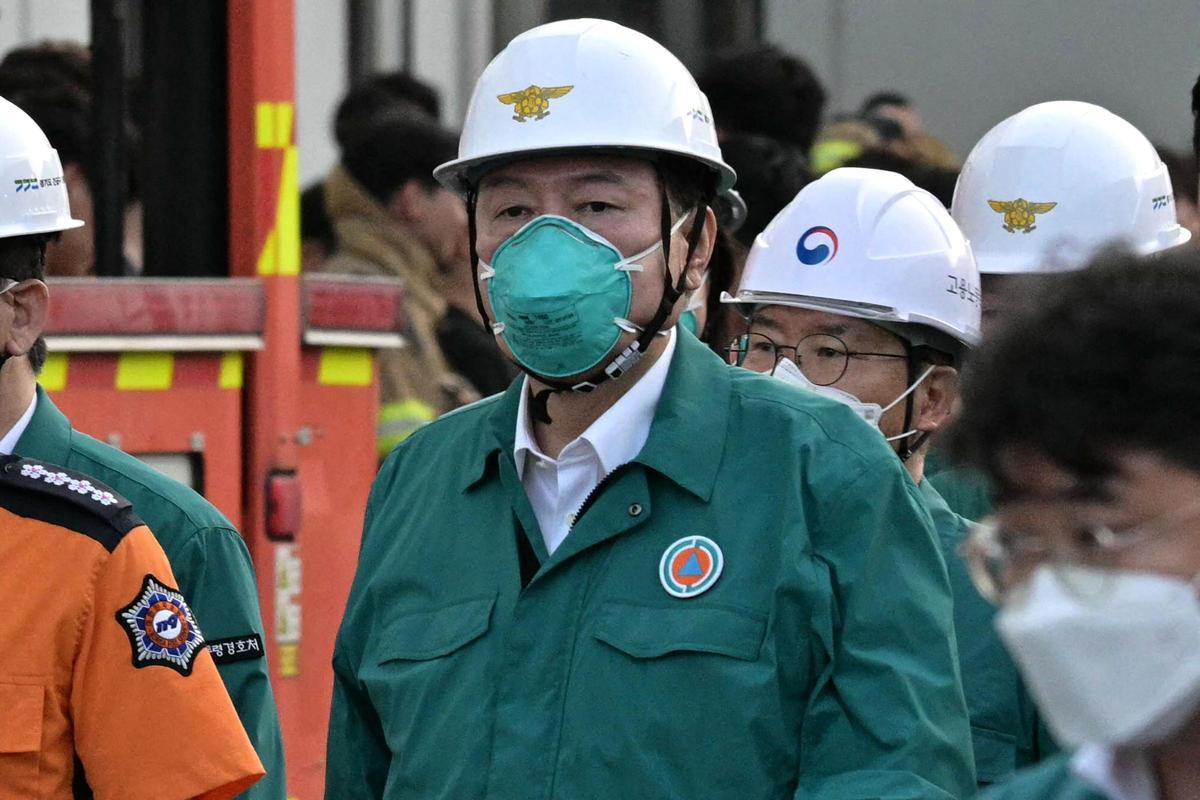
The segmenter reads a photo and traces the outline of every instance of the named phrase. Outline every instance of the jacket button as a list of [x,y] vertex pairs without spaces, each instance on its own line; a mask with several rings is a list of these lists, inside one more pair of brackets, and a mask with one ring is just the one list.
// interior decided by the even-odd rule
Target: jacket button
[[642,504],[637,503],[632,503],[628,508],[628,512],[629,516],[634,517],[640,516],[643,510]]

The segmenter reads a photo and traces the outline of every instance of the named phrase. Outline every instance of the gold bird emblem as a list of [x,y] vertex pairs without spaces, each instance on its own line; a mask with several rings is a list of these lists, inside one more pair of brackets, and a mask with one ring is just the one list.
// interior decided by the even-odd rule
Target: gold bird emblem
[[501,103],[514,106],[513,120],[523,123],[529,119],[538,120],[542,119],[550,113],[549,100],[560,98],[567,94],[573,89],[573,85],[550,87],[543,87],[532,85],[523,90],[498,95],[497,98]]
[[1057,202],[1031,202],[1021,198],[1011,201],[1004,201],[988,200],[988,204],[995,212],[1003,214],[1003,228],[1010,233],[1020,231],[1027,234],[1036,229],[1036,216],[1040,214],[1046,214],[1056,207]]

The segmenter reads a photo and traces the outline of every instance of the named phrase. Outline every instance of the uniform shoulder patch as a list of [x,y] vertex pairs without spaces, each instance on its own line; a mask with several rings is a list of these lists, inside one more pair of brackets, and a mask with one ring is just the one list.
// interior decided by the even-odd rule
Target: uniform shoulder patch
[[17,515],[35,519],[87,535],[98,541],[111,551],[129,531],[143,524],[135,515],[129,502],[103,483],[78,472],[43,462],[16,456],[0,456],[0,506]]
[[181,592],[147,573],[138,595],[126,606],[116,612],[116,619],[130,639],[133,667],[165,666],[185,676],[190,675],[197,655],[205,643],[195,618]]

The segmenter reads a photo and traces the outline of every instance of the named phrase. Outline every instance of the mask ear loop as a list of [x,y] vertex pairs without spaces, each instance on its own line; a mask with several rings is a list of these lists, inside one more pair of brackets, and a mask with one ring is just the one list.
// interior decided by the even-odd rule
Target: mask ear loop
[[[906,462],[925,441],[929,436],[930,432],[920,432],[911,428],[914,403],[915,391],[934,370],[936,366],[931,365],[919,376],[915,375],[915,365],[910,352],[908,362],[909,385],[905,392],[882,409],[881,416],[902,400],[906,402],[904,423],[902,429],[906,432],[890,437],[885,437],[888,442],[901,441],[897,454],[902,462]],[[910,346],[905,343],[906,349]],[[915,435],[915,439],[909,438]]]

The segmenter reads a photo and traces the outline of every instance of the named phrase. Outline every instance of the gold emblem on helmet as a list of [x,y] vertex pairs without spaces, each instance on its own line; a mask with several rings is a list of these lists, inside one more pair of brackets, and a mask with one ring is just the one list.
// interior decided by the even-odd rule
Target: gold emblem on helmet
[[988,204],[995,212],[1003,214],[1003,228],[1010,233],[1020,231],[1027,234],[1036,229],[1036,214],[1046,214],[1056,207],[1057,202],[1030,202],[1022,198],[1011,201],[1005,201],[987,200]]
[[498,95],[497,98],[501,103],[514,106],[514,121],[524,122],[529,119],[538,120],[542,119],[550,113],[548,101],[562,97],[573,89],[573,85],[550,87],[540,87],[536,85],[532,85],[523,90]]

